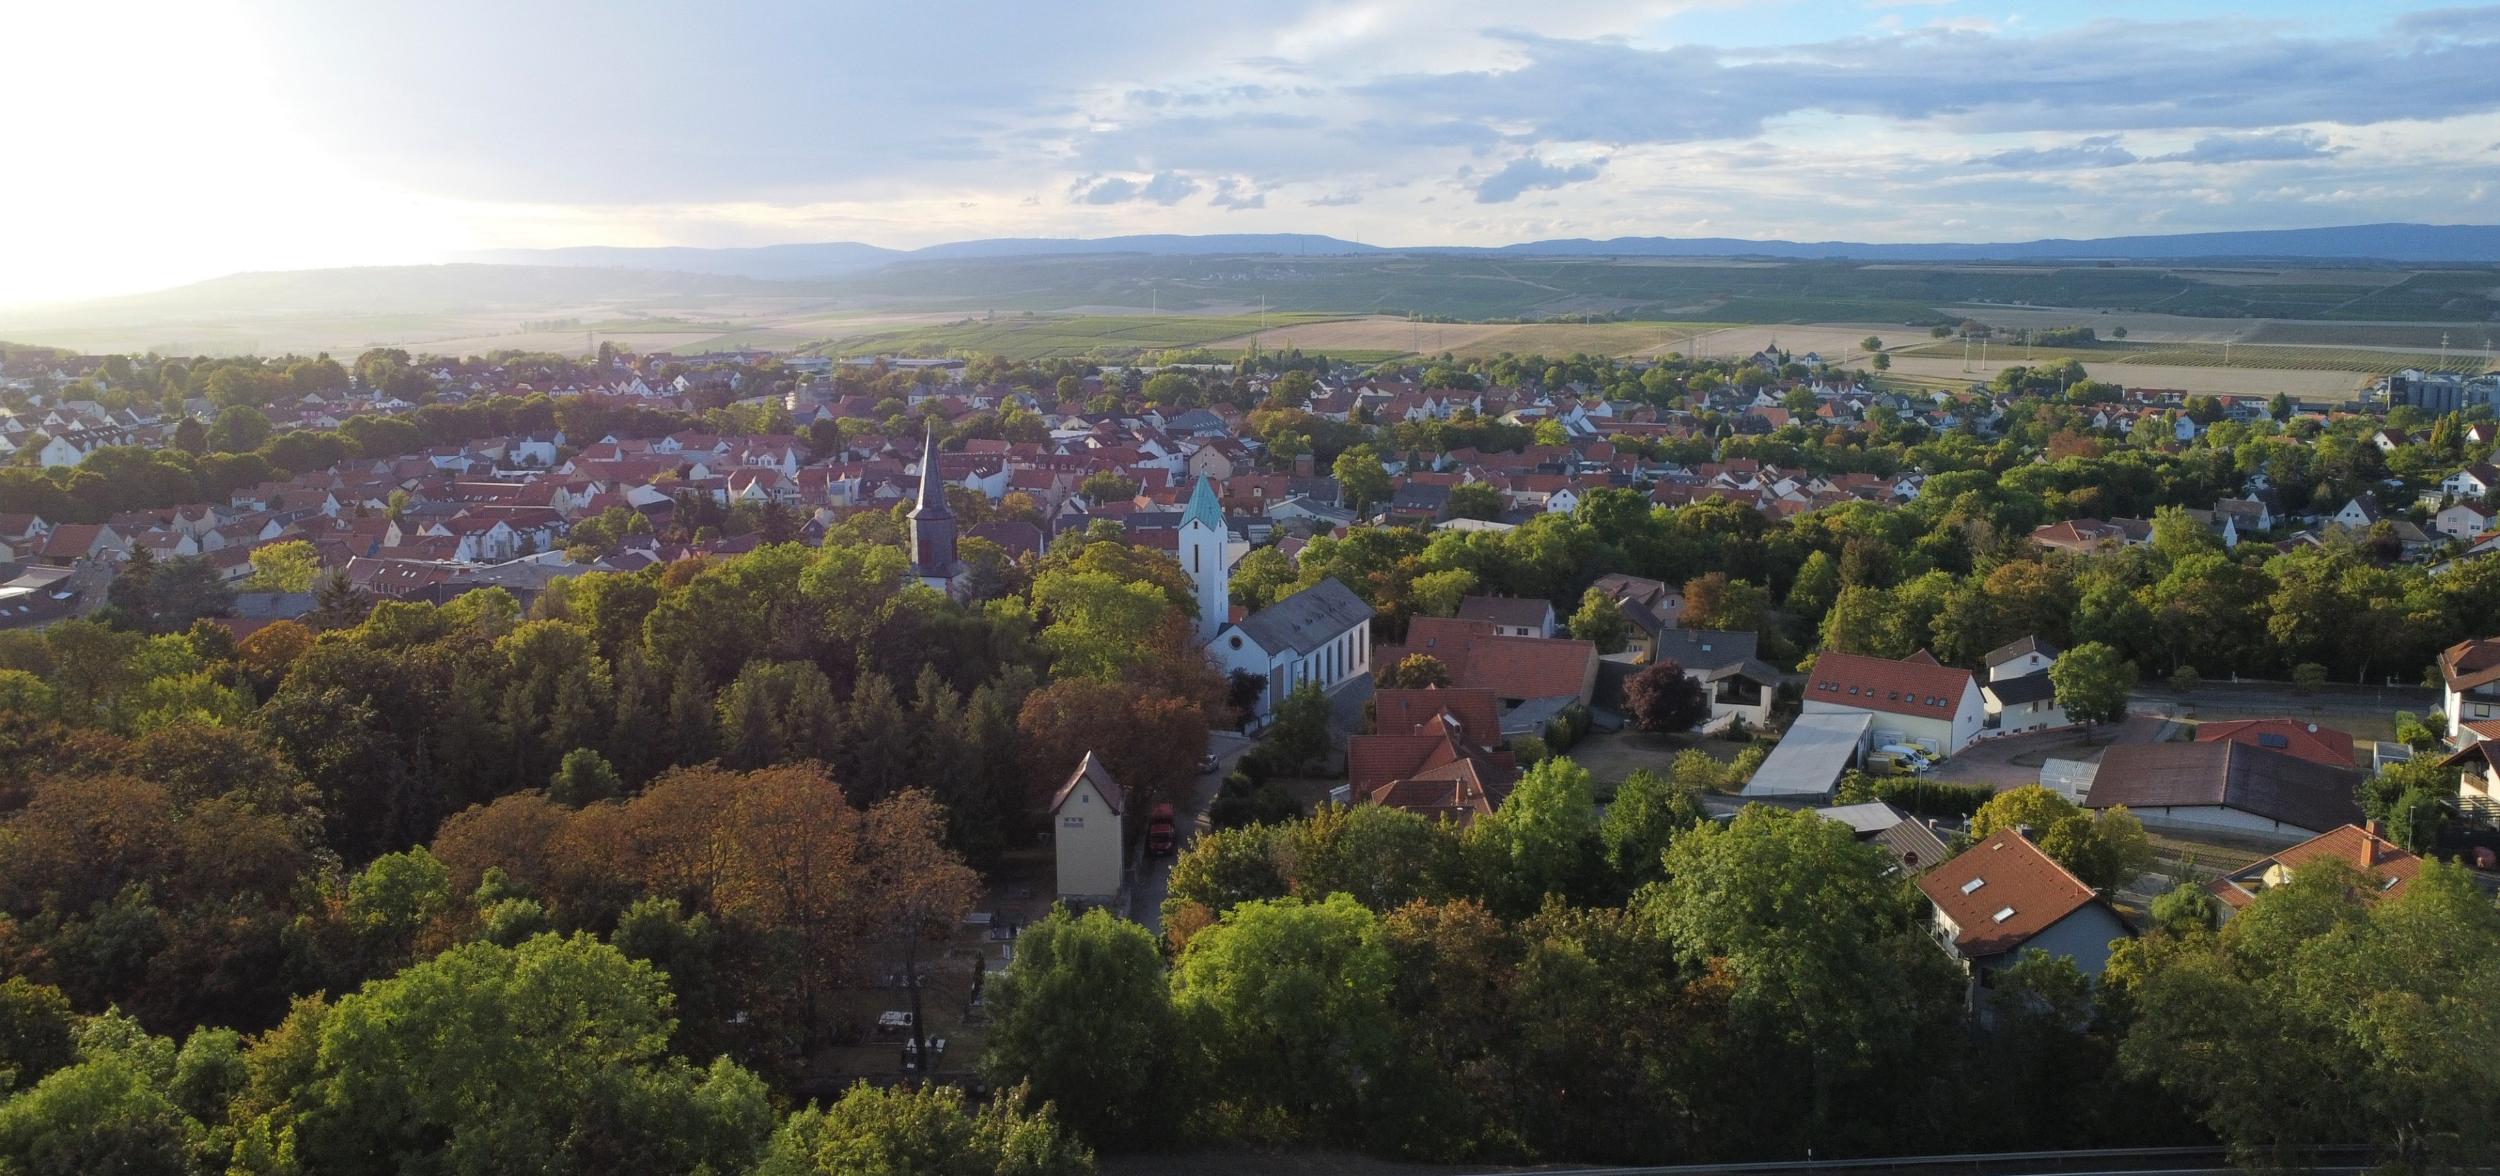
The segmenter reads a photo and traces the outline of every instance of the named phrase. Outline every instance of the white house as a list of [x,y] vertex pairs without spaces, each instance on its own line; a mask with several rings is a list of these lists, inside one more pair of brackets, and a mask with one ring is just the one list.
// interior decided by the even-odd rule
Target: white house
[[1932,744],[1946,756],[1957,753],[1984,730],[1985,704],[1975,678],[1969,671],[1943,666],[1925,653],[1901,662],[1829,650],[1819,655],[1805,688],[1802,709],[1805,714],[1865,713],[1874,717],[1877,743],[1901,742]]
[[2059,651],[2034,637],[2025,637],[1991,652],[1984,658],[1989,679],[1982,687],[1987,726],[2005,733],[2017,733],[2069,725],[2069,720],[2056,701],[2054,687],[2049,675]]
[[1090,750],[1053,797],[1050,810],[1056,865],[1056,894],[1062,899],[1104,903],[1116,897],[1121,889],[1125,843],[1123,820],[1126,799],[1121,788]]
[[1227,674],[1248,673],[1263,679],[1267,686],[1253,708],[1253,717],[1262,724],[1272,716],[1275,704],[1304,682],[1314,682],[1328,692],[1371,672],[1370,623],[1375,611],[1337,579],[1327,578],[1237,622],[1224,625],[1206,648],[1219,669]]
[[2491,511],[2472,503],[2460,502],[2444,508],[2434,518],[2434,530],[2441,535],[2458,539],[2472,539],[2492,529],[2497,516]]
[[1704,733],[1725,730],[1740,719],[1757,731],[1768,722],[1780,678],[1778,670],[1757,658],[1758,635],[1750,632],[1674,628],[1659,631],[1649,660],[1654,664],[1674,660],[1688,678],[1702,685],[1710,700],[1710,714],[1700,728]]
[[2500,485],[2500,472],[2488,461],[2466,467],[2446,477],[2439,485],[2443,494],[2459,498],[2482,499]]
[[2442,676],[2442,712],[2453,744],[2461,747],[2480,738],[2491,738],[2500,733],[2500,671],[2500,637],[2464,640],[2442,651],[2437,660]]

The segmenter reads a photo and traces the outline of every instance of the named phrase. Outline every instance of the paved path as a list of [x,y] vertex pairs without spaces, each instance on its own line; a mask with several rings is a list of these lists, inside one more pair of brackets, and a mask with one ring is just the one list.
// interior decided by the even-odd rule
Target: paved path
[[1176,854],[1164,857],[1145,856],[1141,874],[1132,890],[1131,917],[1157,935],[1161,935],[1160,908],[1168,892],[1169,873],[1179,850],[1186,850],[1194,840],[1204,815],[1220,791],[1222,779],[1231,772],[1241,756],[1256,744],[1254,739],[1230,731],[1218,730],[1209,733],[1208,752],[1217,758],[1216,770],[1195,776],[1186,798],[1176,805]]
[[1938,765],[1931,778],[1941,782],[1960,784],[1988,784],[2001,791],[2039,782],[2040,760],[2046,757],[2097,761],[2110,745],[2157,741],[2166,721],[2160,715],[2133,713],[2124,722],[2095,729],[2086,744],[2082,730],[2071,727],[1977,741]]

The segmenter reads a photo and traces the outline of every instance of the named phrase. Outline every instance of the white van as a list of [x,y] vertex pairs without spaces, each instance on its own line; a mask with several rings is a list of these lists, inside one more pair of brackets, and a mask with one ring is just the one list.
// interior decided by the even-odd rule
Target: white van
[[1887,743],[1875,749],[1878,754],[1890,757],[1892,762],[1917,774],[1925,774],[1933,770],[1934,764],[1925,751],[1919,747],[1904,743]]

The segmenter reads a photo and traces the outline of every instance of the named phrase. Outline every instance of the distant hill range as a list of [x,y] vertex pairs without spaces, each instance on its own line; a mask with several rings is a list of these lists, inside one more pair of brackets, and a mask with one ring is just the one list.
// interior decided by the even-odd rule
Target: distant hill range
[[1889,244],[1712,238],[1634,237],[1542,240],[1496,247],[1371,245],[1315,234],[1136,235],[1095,238],[995,238],[946,243],[913,250],[895,250],[853,241],[730,249],[586,247],[546,250],[502,250],[468,255],[464,260],[497,264],[657,270],[775,280],[825,278],[854,274],[900,261],[980,259],[1058,255],[1344,255],[1422,253],[1600,258],[1605,257],[1750,258],[1965,262],[2145,261],[2232,260],[2478,264],[2500,263],[2500,226],[2388,223],[2308,229],[2264,230],[1993,243]]

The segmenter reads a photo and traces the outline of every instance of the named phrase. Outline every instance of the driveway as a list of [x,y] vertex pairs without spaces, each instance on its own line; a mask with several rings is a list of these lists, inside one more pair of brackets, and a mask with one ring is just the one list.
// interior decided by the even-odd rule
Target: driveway
[[1196,837],[1205,814],[1221,787],[1222,780],[1231,772],[1241,756],[1256,744],[1254,738],[1218,729],[1209,733],[1208,752],[1217,758],[1216,770],[1195,777],[1185,798],[1176,805],[1176,854],[1165,857],[1144,856],[1140,874],[1131,889],[1130,917],[1161,937],[1160,908],[1168,892],[1168,877],[1179,850],[1186,850]]
[[1967,785],[1984,783],[2000,791],[2038,783],[2041,765],[2047,757],[2096,762],[2110,745],[2157,742],[2168,722],[2158,714],[2133,713],[2121,723],[2094,728],[2087,741],[2082,728],[2070,727],[1977,741],[1937,766],[1930,778],[1941,782]]

